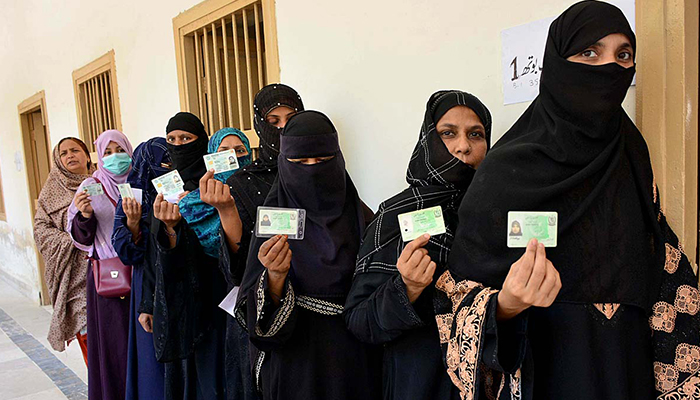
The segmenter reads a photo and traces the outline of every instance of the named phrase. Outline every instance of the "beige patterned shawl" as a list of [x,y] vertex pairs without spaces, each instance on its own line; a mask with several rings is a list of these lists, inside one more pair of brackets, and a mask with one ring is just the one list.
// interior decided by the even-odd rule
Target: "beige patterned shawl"
[[[66,229],[68,208],[80,183],[90,175],[78,175],[69,172],[61,163],[57,145],[53,151],[54,165],[40,194],[34,222],[34,239],[45,262],[45,278],[54,310],[47,340],[56,351],[63,351],[67,341],[71,340],[86,324],[86,288],[85,284],[87,268],[86,254],[74,247],[72,239]],[[95,170],[91,166],[89,174]]]

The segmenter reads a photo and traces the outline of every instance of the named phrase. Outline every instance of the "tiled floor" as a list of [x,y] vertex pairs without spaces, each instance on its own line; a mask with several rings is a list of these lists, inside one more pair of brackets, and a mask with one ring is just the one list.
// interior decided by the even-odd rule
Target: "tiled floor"
[[46,339],[51,317],[51,307],[40,307],[19,293],[5,282],[0,279],[0,383],[0,400],[53,400],[68,399],[72,400],[87,399],[87,372],[78,343],[72,342],[65,352],[59,353],[52,350]]

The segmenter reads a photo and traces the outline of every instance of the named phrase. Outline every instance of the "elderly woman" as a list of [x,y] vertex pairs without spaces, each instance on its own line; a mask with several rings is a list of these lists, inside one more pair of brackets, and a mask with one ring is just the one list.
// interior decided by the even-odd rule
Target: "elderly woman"
[[85,261],[86,253],[74,247],[70,234],[66,231],[68,209],[80,184],[94,171],[87,146],[80,139],[68,137],[61,140],[53,151],[53,167],[39,197],[34,224],[34,239],[45,262],[45,276],[54,309],[47,339],[55,351],[65,351],[66,343],[77,338],[85,360],[87,364],[87,340],[84,329],[87,323],[85,282],[87,270]]

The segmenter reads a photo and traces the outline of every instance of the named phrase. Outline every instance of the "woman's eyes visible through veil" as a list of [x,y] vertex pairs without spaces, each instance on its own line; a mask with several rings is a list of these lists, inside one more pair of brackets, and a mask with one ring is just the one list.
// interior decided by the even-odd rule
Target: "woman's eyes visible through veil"
[[596,50],[588,49],[580,53],[581,56],[587,58],[594,58],[598,56],[598,54],[594,51]]
[[618,58],[623,61],[627,62],[632,60],[632,56],[631,52],[624,50],[626,51],[623,51],[618,54]]

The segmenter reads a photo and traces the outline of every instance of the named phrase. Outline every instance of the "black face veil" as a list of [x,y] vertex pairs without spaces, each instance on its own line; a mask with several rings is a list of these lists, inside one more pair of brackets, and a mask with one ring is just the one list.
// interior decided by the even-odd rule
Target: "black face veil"
[[166,144],[168,151],[173,163],[173,169],[177,169],[184,182],[184,190],[191,191],[199,188],[199,180],[206,172],[206,166],[202,157],[208,153],[208,136],[202,123],[198,117],[193,114],[186,112],[179,112],[169,120],[166,130],[166,134],[176,130],[182,130],[197,136],[197,140],[189,143],[177,146],[169,143]]
[[581,52],[601,38],[613,33],[625,34],[635,48],[635,36],[621,11],[610,4],[594,1],[584,1],[571,7],[551,24],[547,41],[539,96],[523,115],[494,147],[477,172],[459,210],[460,223],[449,260],[450,270],[455,278],[473,280],[499,289],[510,267],[522,254],[524,249],[511,249],[506,246],[508,232],[507,217],[508,211],[555,211],[559,213],[558,247],[546,250],[548,256],[563,279],[558,301],[589,303],[626,303],[649,309],[651,300],[657,290],[654,262],[658,257],[658,230],[653,211],[652,176],[646,143],[621,106],[635,71],[634,67],[626,69],[617,64],[594,66],[566,61],[567,57]]
[[[278,177],[265,202],[265,206],[306,209],[306,224],[304,240],[289,240],[292,257],[290,279],[296,293],[309,296],[328,299],[342,303],[350,288],[356,257],[364,227],[361,204],[354,184],[345,170],[345,162],[339,147],[338,135],[331,121],[322,113],[315,111],[303,111],[292,117],[287,124],[281,137],[281,150],[278,160]],[[241,291],[246,294],[264,268],[257,258],[258,250],[265,239],[253,238]],[[292,159],[321,157],[332,156],[332,159],[311,165],[305,165],[288,161]]]

